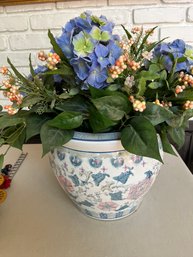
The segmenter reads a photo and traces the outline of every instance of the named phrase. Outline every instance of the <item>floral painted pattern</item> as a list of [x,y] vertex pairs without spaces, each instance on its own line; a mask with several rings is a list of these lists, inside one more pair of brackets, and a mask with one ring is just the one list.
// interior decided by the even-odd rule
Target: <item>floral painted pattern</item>
[[149,190],[153,183],[160,169],[161,164],[159,161],[146,157],[136,156],[125,151],[117,151],[105,153],[99,152],[84,152],[70,149],[65,147],[61,147],[54,150],[50,155],[50,160],[56,176],[60,184],[73,201],[74,201],[82,212],[91,217],[98,219],[111,220],[123,218],[137,210],[144,196]]

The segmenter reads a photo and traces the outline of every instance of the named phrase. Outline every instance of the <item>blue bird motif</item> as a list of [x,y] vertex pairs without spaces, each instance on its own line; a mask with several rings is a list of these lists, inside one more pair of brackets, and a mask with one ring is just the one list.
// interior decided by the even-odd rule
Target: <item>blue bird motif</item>
[[144,173],[145,174],[147,179],[150,179],[152,177],[153,173],[151,170],[149,170]]
[[108,174],[99,172],[100,173],[94,174],[93,173],[92,177],[96,186],[99,186],[101,182],[105,179],[106,175],[108,177],[110,177]]
[[122,192],[120,191],[115,193],[110,193],[109,195],[111,196],[111,200],[122,200]]
[[130,176],[133,175],[131,176],[135,175],[129,170],[130,171],[122,172],[119,176],[113,177],[114,180],[118,180],[116,181],[123,183],[121,184],[125,184]]
[[93,204],[86,200],[82,202],[79,203],[83,205],[84,205],[88,207],[92,207],[93,205]]
[[69,177],[72,181],[75,186],[79,186],[80,184],[79,177],[78,179],[77,175],[70,175]]

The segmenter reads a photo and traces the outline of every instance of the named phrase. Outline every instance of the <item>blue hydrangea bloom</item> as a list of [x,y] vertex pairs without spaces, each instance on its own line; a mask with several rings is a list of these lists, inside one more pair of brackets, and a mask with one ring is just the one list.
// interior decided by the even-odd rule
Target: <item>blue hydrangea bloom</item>
[[113,35],[112,33],[114,26],[113,22],[108,21],[106,17],[104,16],[97,17],[92,15],[90,12],[85,12],[78,17],[77,17],[69,21],[63,28],[62,33],[56,40],[56,41],[62,50],[64,54],[69,60],[74,70],[77,77],[76,79],[81,81],[85,88],[92,86],[96,88],[103,88],[108,85],[106,81],[108,77],[108,68],[115,63],[116,59],[118,59],[121,54],[121,49],[118,45],[119,38],[117,35]]
[[193,60],[187,56],[185,54],[187,46],[184,41],[180,39],[177,39],[170,43],[162,43],[155,47],[154,52],[154,57],[161,57],[163,58],[163,62],[166,70],[169,71],[171,70],[173,64],[171,59],[170,54],[172,54],[175,59],[183,57],[186,57],[186,60],[183,62],[177,63],[175,71],[179,71],[183,70],[189,72],[191,64],[192,66],[193,64]]

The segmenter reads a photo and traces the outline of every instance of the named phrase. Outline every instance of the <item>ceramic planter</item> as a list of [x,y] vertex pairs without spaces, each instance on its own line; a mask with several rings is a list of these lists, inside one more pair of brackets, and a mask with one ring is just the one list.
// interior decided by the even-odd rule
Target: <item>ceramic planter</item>
[[[144,196],[149,190],[153,183],[161,167],[161,163],[154,159],[131,154],[124,150],[119,139],[119,133],[92,134],[76,132],[73,139],[63,146],[55,149],[50,155],[50,161],[57,179],[62,187],[68,195],[83,213],[93,218],[104,220],[113,220],[122,218],[135,212],[141,203]],[[160,152],[163,155],[161,144],[159,142]]]

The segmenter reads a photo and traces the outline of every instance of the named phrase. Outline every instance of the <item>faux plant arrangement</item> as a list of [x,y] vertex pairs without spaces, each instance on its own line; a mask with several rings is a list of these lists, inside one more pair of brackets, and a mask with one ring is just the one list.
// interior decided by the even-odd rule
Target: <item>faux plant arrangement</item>
[[[127,151],[137,155],[149,157],[162,161],[159,151],[157,134],[160,135],[164,151],[174,153],[167,137],[169,137],[180,147],[184,143],[184,132],[188,119],[193,116],[193,49],[182,40],[178,39],[170,43],[156,42],[149,41],[155,28],[148,30],[136,27],[129,31],[122,25],[126,35],[122,38],[113,34],[114,24],[103,16],[97,17],[86,11],[78,17],[71,20],[63,27],[61,36],[55,38],[49,30],[48,35],[53,48],[48,54],[42,51],[38,54],[38,58],[42,61],[42,65],[34,69],[31,62],[31,57],[29,57],[30,71],[31,75],[27,77],[21,74],[8,58],[10,68],[2,67],[1,72],[6,77],[1,86],[4,96],[11,101],[12,105],[2,107],[0,115],[0,145],[7,145],[21,149],[24,143],[36,135],[40,135],[44,155],[56,147],[64,145],[73,137],[74,131],[97,133],[120,132],[122,145]],[[4,154],[0,156],[2,164]]]

